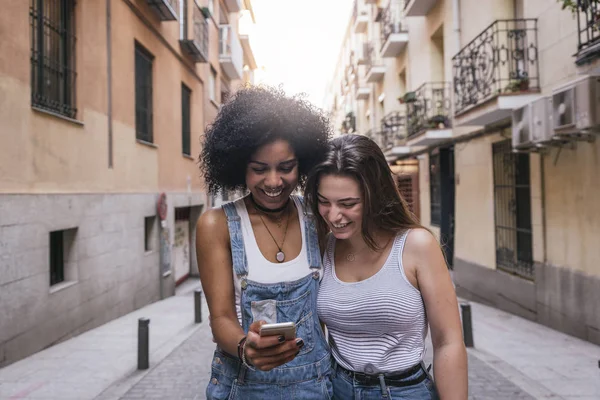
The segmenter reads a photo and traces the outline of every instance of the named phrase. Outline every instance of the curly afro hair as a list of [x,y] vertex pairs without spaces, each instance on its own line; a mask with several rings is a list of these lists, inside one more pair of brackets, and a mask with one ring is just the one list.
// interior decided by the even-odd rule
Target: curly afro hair
[[223,105],[214,122],[207,127],[200,156],[200,169],[210,193],[228,190],[246,189],[245,179],[246,169],[251,156],[259,147],[279,138],[289,142],[298,160],[299,176],[299,185],[303,186],[309,170],[326,155],[331,129],[328,120],[322,112],[300,96],[289,97],[285,95],[282,89],[265,86],[246,86],[235,93],[229,101]]

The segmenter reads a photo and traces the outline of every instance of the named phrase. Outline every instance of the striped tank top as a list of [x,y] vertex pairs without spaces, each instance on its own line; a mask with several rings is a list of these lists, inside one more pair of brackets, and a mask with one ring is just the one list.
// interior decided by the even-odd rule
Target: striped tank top
[[421,362],[425,351],[425,341],[428,327],[424,304],[420,293],[407,279],[402,264],[403,248],[408,232],[395,236],[392,249],[383,267],[374,275],[360,282],[346,283],[336,277],[334,257],[336,238],[330,234],[323,262],[324,272],[319,292],[317,308],[320,320],[326,324],[333,356],[342,367],[351,370],[370,374],[399,372],[407,369]]

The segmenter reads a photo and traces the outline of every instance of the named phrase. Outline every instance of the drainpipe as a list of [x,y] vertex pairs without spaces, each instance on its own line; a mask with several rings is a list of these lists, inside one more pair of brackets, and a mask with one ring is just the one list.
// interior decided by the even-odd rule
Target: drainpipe
[[540,186],[541,196],[542,228],[543,250],[543,262],[544,266],[546,265],[548,260],[547,255],[547,223],[546,218],[545,185],[545,168],[544,163],[545,157],[543,153],[540,156]]
[[455,48],[454,52],[456,55],[460,49],[460,43],[461,45],[460,38],[460,0],[452,0],[453,25],[454,31],[454,36]]
[[107,102],[108,136],[108,168],[113,169],[113,131],[112,108],[112,54],[111,31],[111,0],[106,0],[106,32],[107,48],[106,46],[107,54],[107,95],[108,99]]

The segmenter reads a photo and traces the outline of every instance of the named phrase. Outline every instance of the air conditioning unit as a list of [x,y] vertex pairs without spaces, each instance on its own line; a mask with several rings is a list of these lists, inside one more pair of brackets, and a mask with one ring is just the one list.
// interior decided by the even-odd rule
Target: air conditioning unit
[[531,103],[531,139],[533,143],[538,144],[551,141],[554,135],[554,127],[552,109],[553,111],[553,100],[552,96],[549,96],[538,99]]
[[554,134],[552,116],[552,97],[543,97],[520,108],[514,109],[512,113],[512,144],[514,148],[521,149],[530,148],[545,142],[551,141]]
[[600,130],[600,76],[589,76],[574,82],[568,87],[555,91],[552,97],[552,102],[554,129],[556,134],[569,134]]
[[512,147],[518,149],[533,147],[532,133],[531,104],[526,104],[525,106],[512,110]]

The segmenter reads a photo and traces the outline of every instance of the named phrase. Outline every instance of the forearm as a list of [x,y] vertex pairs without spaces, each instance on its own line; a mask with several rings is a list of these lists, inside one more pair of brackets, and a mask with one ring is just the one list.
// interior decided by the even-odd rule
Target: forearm
[[237,346],[239,342],[245,335],[237,319],[229,317],[223,316],[211,320],[211,328],[215,341],[222,350],[231,355],[237,357]]
[[467,400],[468,386],[468,381],[467,358],[466,350],[462,342],[455,342],[442,345],[434,349],[434,372],[435,384],[439,393],[441,400]]

